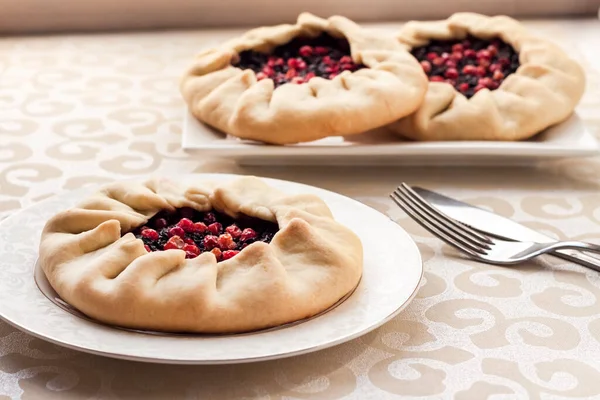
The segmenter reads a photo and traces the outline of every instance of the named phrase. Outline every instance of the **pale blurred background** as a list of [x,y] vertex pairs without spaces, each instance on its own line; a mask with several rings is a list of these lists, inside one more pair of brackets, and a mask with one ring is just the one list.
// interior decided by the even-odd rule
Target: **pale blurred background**
[[73,31],[203,28],[260,25],[294,21],[300,11],[309,11],[324,17],[340,14],[360,22],[401,21],[419,18],[424,19],[446,18],[449,14],[459,11],[470,11],[488,14],[503,14],[524,18],[579,17],[597,15],[600,4],[600,0],[303,0],[299,1],[271,0],[222,0],[204,1],[180,0],[0,0],[0,33],[19,33]]

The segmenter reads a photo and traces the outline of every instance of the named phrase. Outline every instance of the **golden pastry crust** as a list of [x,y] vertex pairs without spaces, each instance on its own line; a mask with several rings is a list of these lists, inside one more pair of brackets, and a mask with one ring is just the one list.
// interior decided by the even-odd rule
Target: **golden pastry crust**
[[[361,278],[363,258],[361,240],[351,231],[334,220],[328,206],[319,198],[312,195],[286,195],[254,177],[245,177],[222,185],[199,182],[189,186],[158,178],[144,183],[117,183],[109,185],[74,208],[60,213],[47,222],[42,234],[40,249],[40,263],[51,285],[64,300],[88,316],[109,324],[138,329],[178,332],[223,333],[242,332],[271,327],[307,318],[327,309],[355,288]],[[256,241],[231,259],[218,263],[214,255],[208,251],[193,259],[186,259],[183,250],[146,252],[143,242],[130,233],[122,234],[144,224],[157,212],[188,206],[203,212],[213,208],[234,217],[243,214],[278,223],[280,229],[269,244]]]
[[392,131],[406,138],[425,141],[462,140],[486,140],[513,141],[526,139],[570,116],[583,94],[585,85],[584,71],[579,64],[570,58],[557,46],[528,32],[517,20],[504,16],[489,17],[472,13],[456,13],[446,20],[426,22],[411,21],[402,28],[398,35],[399,41],[411,48],[426,45],[430,40],[463,39],[469,34],[482,39],[500,38],[514,48],[519,54],[520,66],[516,72],[508,76],[496,90],[483,89],[468,99],[449,84],[442,82],[430,82],[424,102],[416,112],[390,125]]
[[[191,113],[201,121],[233,136],[277,144],[286,144],[316,140],[329,136],[356,134],[385,125],[413,112],[419,106],[425,94],[428,80],[417,62],[394,37],[381,35],[364,30],[346,18],[335,16],[326,20],[303,12],[295,23],[255,29],[218,47],[201,52],[181,81],[181,91]],[[253,70],[243,70],[231,65],[241,51],[251,50],[267,53],[299,36],[315,37],[324,32],[337,37],[344,37],[349,41],[352,59],[369,67],[353,72],[345,71],[331,80],[317,77],[304,84],[285,84],[275,89],[271,78],[258,81]]]

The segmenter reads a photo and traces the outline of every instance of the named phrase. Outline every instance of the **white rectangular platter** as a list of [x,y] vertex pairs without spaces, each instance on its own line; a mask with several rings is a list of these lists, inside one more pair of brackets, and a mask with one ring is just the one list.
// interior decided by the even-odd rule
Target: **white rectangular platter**
[[238,139],[221,133],[200,122],[186,111],[182,141],[182,149],[203,159],[230,159],[242,165],[444,165],[452,166],[485,165],[495,166],[532,165],[547,160],[575,157],[588,157],[600,154],[598,143],[576,114],[563,123],[550,128],[527,141],[515,142],[472,141],[454,142],[418,142],[404,141],[383,130],[345,137],[331,137],[316,141],[301,144],[281,146],[268,145],[251,141]]

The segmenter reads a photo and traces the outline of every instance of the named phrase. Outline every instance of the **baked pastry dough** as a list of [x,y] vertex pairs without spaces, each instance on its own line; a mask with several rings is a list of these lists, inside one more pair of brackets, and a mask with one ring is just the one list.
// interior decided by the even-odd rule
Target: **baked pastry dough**
[[[90,317],[109,324],[130,328],[177,332],[225,333],[248,331],[271,327],[307,318],[327,309],[355,288],[361,278],[363,257],[361,241],[354,233],[334,220],[328,206],[315,195],[286,195],[255,177],[244,177],[224,184],[198,182],[188,185],[162,179],[154,179],[144,183],[118,183],[109,185],[74,208],[57,214],[47,222],[42,234],[40,248],[40,263],[51,285],[64,300]],[[235,218],[244,215],[278,223],[279,229],[269,244],[258,242],[251,244],[234,257],[218,263],[213,253],[207,252],[188,260],[184,251],[174,250],[147,252],[142,241],[129,232],[142,225],[161,210],[171,211],[183,207],[204,211],[213,208]]]
[[[295,23],[255,29],[218,47],[201,52],[183,78],[180,88],[191,112],[197,119],[233,136],[276,144],[287,144],[314,140],[332,136],[356,134],[388,124],[414,111],[422,101],[427,85],[426,77],[416,60],[392,37],[364,30],[346,18],[335,16],[325,20],[304,12]],[[298,37],[314,38],[324,32],[334,37],[346,38],[350,45],[352,61],[369,67],[354,72],[344,71],[331,80],[317,76],[302,84],[284,84],[276,88],[273,79],[258,80],[254,71],[233,66],[241,52],[248,50],[270,53],[278,46],[283,45]]]
[[566,119],[573,111],[584,91],[585,77],[582,68],[557,46],[544,39],[532,35],[517,21],[505,16],[489,17],[472,13],[456,13],[446,20],[426,22],[410,21],[399,31],[398,40],[412,48],[427,45],[430,40],[463,39],[469,35],[482,39],[498,38],[510,45],[518,52],[520,65],[516,72],[508,76],[496,90],[481,89],[469,99],[446,82],[430,82],[424,102],[416,112],[390,125],[391,130],[404,137],[416,140],[430,141],[439,140],[488,140],[511,141],[526,139],[553,125]]

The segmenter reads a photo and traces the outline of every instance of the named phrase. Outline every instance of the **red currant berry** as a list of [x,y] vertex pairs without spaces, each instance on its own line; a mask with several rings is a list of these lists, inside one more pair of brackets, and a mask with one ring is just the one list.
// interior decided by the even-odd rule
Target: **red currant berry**
[[234,225],[229,225],[225,230],[226,232],[232,236],[232,238],[236,239],[239,238],[242,233],[241,229],[238,226]]
[[217,235],[221,233],[223,228],[221,224],[217,222],[214,223],[209,225],[208,227],[208,231],[214,235]]
[[177,236],[172,236],[167,242],[164,246],[164,250],[175,249],[182,249],[185,244],[185,243],[181,237]]
[[262,73],[269,77],[273,76],[275,73],[275,72],[272,68],[268,66],[264,66],[262,70]]
[[220,249],[225,250],[231,249],[235,249],[236,245],[231,235],[227,233],[220,235],[218,239],[218,245]]
[[209,224],[216,222],[216,218],[215,214],[211,212],[207,212],[204,216],[204,223]]
[[307,67],[307,66],[306,62],[300,59],[297,60],[296,69],[301,71],[306,69]]
[[489,60],[491,57],[491,53],[487,50],[481,50],[477,52],[477,58],[479,59],[484,58]]
[[153,229],[151,229],[147,228],[147,229],[142,230],[141,235],[143,237],[154,241],[159,239],[159,235],[158,232]]
[[193,232],[202,233],[206,232],[208,228],[207,227],[203,222],[195,222],[193,226]]
[[299,54],[304,57],[308,57],[312,56],[313,52],[313,48],[311,46],[305,45],[307,46],[302,46],[299,50]]
[[239,254],[239,251],[235,250],[227,250],[222,252],[222,261],[227,260],[233,257],[238,254]]
[[484,86],[488,88],[493,84],[493,82],[491,78],[486,77],[484,78],[479,79],[478,84],[478,86]]
[[192,253],[196,255],[196,256],[200,254],[200,249],[195,245],[191,244],[187,244],[183,246],[182,250],[183,250],[187,253]]
[[289,68],[285,75],[285,79],[290,80],[298,75],[296,69],[292,68]]
[[445,77],[449,79],[454,79],[458,78],[459,75],[457,70],[454,68],[450,68],[445,71]]
[[187,218],[183,218],[178,222],[177,226],[178,226],[184,230],[186,232],[192,232],[194,224],[193,221]]
[[220,249],[218,248],[213,248],[210,252],[216,256],[217,261],[221,261],[222,257],[222,253]]
[[297,64],[297,59],[295,58],[289,58],[287,61],[287,66],[290,68],[296,68]]
[[170,228],[168,232],[168,234],[170,237],[177,236],[182,237],[185,235],[185,231],[182,228],[178,226],[173,226],[175,227]]
[[167,220],[163,218],[160,218],[155,221],[154,225],[156,229],[160,230],[166,227],[168,224]]
[[205,249],[210,250],[208,249],[212,249],[218,246],[218,239],[216,236],[210,235],[208,235],[203,238],[203,242]]
[[477,53],[473,50],[472,49],[468,49],[464,51],[464,56],[468,58],[475,58],[477,57]]
[[504,74],[499,70],[495,70],[497,71],[494,71],[492,78],[495,80],[499,81],[503,79],[504,78]]
[[502,68],[502,66],[500,64],[496,63],[492,64],[488,68],[490,72],[500,71]]
[[267,66],[271,67],[272,68],[276,66],[280,66],[284,64],[284,60],[281,58],[273,56],[270,56],[267,62]]
[[461,52],[453,52],[451,56],[451,59],[455,61],[460,61],[463,57],[463,53]]
[[466,75],[471,75],[476,74],[477,70],[475,66],[473,65],[465,65],[462,70],[462,73]]
[[430,72],[432,67],[430,62],[426,60],[424,60],[420,62],[420,64],[424,72],[427,74]]
[[257,233],[251,228],[245,228],[242,232],[241,237],[240,235],[240,240],[244,242],[249,240],[256,239],[257,235]]

